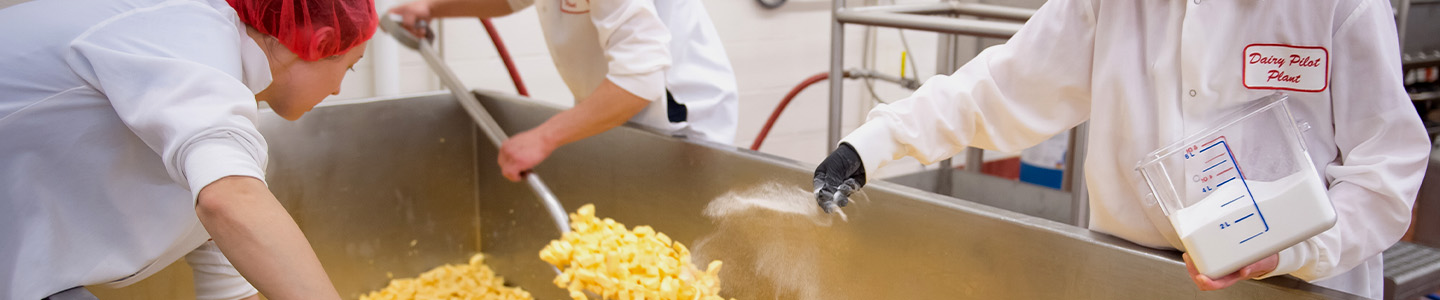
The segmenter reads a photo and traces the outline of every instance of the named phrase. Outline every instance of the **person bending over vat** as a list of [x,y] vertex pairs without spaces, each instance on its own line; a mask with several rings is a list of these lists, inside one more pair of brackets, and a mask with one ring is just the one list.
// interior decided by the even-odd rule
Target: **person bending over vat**
[[279,116],[295,121],[328,95],[337,94],[345,71],[360,59],[379,21],[372,0],[20,0],[0,9],[0,67],[0,183],[0,298],[21,300],[93,298],[82,286],[122,287],[144,279],[183,257],[193,270],[198,299],[257,299],[260,292],[271,299],[340,299],[304,235],[263,182],[268,147],[256,127],[259,101],[266,101]]

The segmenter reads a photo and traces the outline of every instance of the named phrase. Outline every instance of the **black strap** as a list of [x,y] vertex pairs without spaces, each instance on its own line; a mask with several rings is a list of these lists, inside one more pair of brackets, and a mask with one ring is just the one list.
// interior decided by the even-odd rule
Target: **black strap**
[[686,122],[688,118],[688,108],[683,104],[678,103],[668,89],[666,90],[667,106],[667,116],[670,123],[677,123]]

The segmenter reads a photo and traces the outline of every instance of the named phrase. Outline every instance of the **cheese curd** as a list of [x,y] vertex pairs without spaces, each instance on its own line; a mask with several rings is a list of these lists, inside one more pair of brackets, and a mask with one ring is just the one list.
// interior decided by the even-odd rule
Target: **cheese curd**
[[517,287],[508,287],[504,285],[504,279],[496,275],[484,262],[484,255],[476,254],[464,265],[447,264],[421,274],[415,278],[399,279],[391,280],[386,288],[361,296],[359,300],[395,300],[428,299],[485,300],[524,300],[533,299],[529,292]]
[[585,290],[609,299],[625,300],[636,299],[685,299],[724,300],[718,295],[720,288],[719,272],[722,262],[713,260],[703,272],[691,262],[689,249],[648,226],[638,226],[631,230],[610,218],[600,219],[595,216],[593,204],[588,204],[570,215],[572,232],[567,233],[559,240],[554,240],[540,252],[540,258],[563,271],[553,280],[556,285],[569,291],[572,298],[578,300],[588,299]]

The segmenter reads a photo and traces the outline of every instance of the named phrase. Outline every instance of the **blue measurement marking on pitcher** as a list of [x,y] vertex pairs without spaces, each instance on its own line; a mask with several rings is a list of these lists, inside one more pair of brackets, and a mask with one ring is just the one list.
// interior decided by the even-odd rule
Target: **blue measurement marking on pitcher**
[[[1221,197],[1226,201],[1217,204],[1223,208],[1233,205],[1246,205],[1253,208],[1253,212],[1244,214],[1234,220],[1225,220],[1217,224],[1222,230],[1243,232],[1254,231],[1253,235],[1241,233],[1245,237],[1236,244],[1241,244],[1269,231],[1269,226],[1249,188],[1243,173],[1236,163],[1234,156],[1225,137],[1220,136],[1204,144],[1187,149],[1186,159],[1196,158],[1205,160],[1195,162],[1194,166],[1201,170],[1194,175],[1197,182],[1201,183],[1201,191],[1203,195]],[[1216,196],[1211,193],[1223,193],[1229,196]],[[1214,203],[1200,203],[1196,205],[1217,205]]]

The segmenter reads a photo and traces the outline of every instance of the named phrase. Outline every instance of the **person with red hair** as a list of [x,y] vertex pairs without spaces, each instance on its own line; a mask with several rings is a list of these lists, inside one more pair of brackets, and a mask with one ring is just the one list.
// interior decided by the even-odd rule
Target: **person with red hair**
[[197,299],[257,299],[260,293],[271,299],[340,299],[300,229],[266,186],[267,144],[256,128],[260,100],[285,119],[296,120],[329,95],[337,94],[346,70],[359,60],[379,21],[371,0],[22,0],[0,4],[0,62],[0,175],[0,299],[71,299],[90,296],[84,286],[122,287],[146,278],[183,257],[193,270]]

